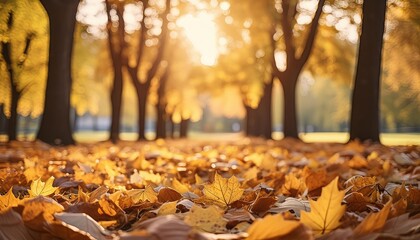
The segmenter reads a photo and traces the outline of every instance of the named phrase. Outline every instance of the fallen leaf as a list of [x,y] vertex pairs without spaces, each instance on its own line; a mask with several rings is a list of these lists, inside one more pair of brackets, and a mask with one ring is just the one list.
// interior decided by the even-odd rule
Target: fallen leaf
[[306,186],[305,182],[297,178],[295,174],[291,173],[287,175],[285,177],[285,182],[283,186],[282,187],[282,193],[286,195],[295,196],[297,196],[297,194],[305,192]]
[[225,206],[227,206],[233,202],[240,199],[244,191],[244,190],[240,188],[240,184],[235,176],[233,176],[227,179],[222,177],[216,171],[214,182],[210,184],[205,185],[203,191],[205,196],[210,199]]
[[254,221],[247,231],[249,235],[246,239],[248,240],[267,239],[276,239],[282,236],[286,235],[291,232],[298,227],[301,223],[297,221],[285,220],[281,214],[274,215],[268,215],[262,219],[257,219],[259,220]]
[[137,225],[135,231],[129,233],[125,233],[121,234],[120,238],[121,240],[158,239],[162,239],[181,240],[190,239],[191,235],[191,227],[184,223],[183,221],[172,215],[167,215],[154,218],[147,220]]
[[374,232],[379,230],[382,229],[386,222],[391,209],[392,203],[390,200],[379,212],[375,213],[370,213],[354,230],[355,235],[359,236]]
[[90,234],[90,235],[96,239],[100,240],[104,240],[108,239],[113,235],[108,231],[106,230],[101,226],[93,219],[88,215],[84,213],[57,213],[53,215],[57,219],[69,225],[73,226],[79,230],[83,231]]
[[185,185],[183,184],[175,178],[174,178],[172,182],[172,187],[178,192],[182,194],[189,192],[189,188]]
[[310,200],[311,212],[301,212],[301,222],[310,227],[314,231],[316,235],[320,235],[331,231],[337,228],[340,224],[340,219],[345,212],[345,206],[340,204],[343,200],[344,196],[344,191],[339,191],[338,186],[338,176],[326,186],[322,188],[322,193],[317,201]]
[[309,201],[305,200],[298,199],[290,197],[286,198],[284,202],[279,203],[275,205],[276,207],[271,208],[268,212],[275,213],[279,213],[286,212],[290,210],[294,210],[293,211],[299,218],[301,210],[305,211],[309,211],[310,209],[310,205]]
[[16,212],[9,208],[5,211],[1,213],[0,214],[0,239],[5,240],[35,240],[28,231],[28,230],[25,226],[23,221],[20,215]]
[[4,195],[0,195],[0,213],[3,212],[8,209],[12,207],[14,207],[18,205],[19,203],[19,199],[15,197],[12,190],[13,188],[11,187],[8,192]]
[[178,192],[170,188],[164,187],[159,190],[158,195],[157,194],[158,201],[163,203],[166,202],[170,202],[180,200],[182,197],[182,195]]
[[34,230],[39,230],[43,229],[44,224],[49,222],[53,222],[54,220],[53,214],[64,211],[64,207],[52,199],[40,196],[34,198],[26,200],[21,203],[24,207],[22,214],[22,218],[25,223],[25,225]]
[[157,211],[157,215],[160,216],[164,215],[175,214],[177,209],[177,202],[175,201],[171,202],[166,202],[161,205]]
[[29,190],[28,191],[31,197],[42,196],[46,196],[50,195],[55,192],[58,188],[57,187],[53,187],[54,178],[52,175],[46,182],[42,182],[41,179],[38,179],[32,182]]
[[226,227],[227,221],[223,217],[223,210],[214,205],[212,205],[207,208],[203,208],[197,205],[194,205],[189,212],[185,217],[184,221],[189,225],[197,228],[201,230],[213,233],[221,233],[226,231]]
[[141,201],[148,201],[152,203],[156,202],[158,200],[156,192],[155,192],[151,186],[148,186],[144,189],[134,189],[127,191],[127,193],[132,199],[134,204],[135,204]]
[[267,212],[272,206],[274,204],[277,202],[276,198],[272,197],[260,197],[252,204],[250,210],[254,213],[259,214],[263,214]]

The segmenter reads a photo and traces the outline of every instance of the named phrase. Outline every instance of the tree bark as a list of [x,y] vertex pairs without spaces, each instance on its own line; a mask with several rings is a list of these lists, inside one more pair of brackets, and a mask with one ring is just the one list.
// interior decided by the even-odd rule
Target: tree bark
[[364,1],[363,6],[363,11],[362,30],[360,38],[358,61],[352,99],[352,106],[350,124],[350,140],[358,139],[362,141],[369,140],[375,142],[380,142],[379,133],[379,105],[380,87],[381,65],[383,38],[385,21],[386,5],[386,0],[381,0],[377,1]]
[[264,86],[264,91],[257,109],[256,109],[258,121],[258,136],[263,138],[266,139],[272,139],[272,93],[273,79],[271,79],[269,83],[265,83]]
[[179,137],[182,138],[186,138],[188,134],[188,129],[190,120],[188,119],[182,119],[180,125],[180,133]]
[[288,137],[292,138],[299,139],[297,123],[296,100],[296,88],[298,77],[298,73],[292,74],[286,79],[282,85],[283,86],[284,106],[283,125],[283,129],[284,137]]
[[247,106],[245,105],[246,114],[245,123],[245,132],[246,136],[253,137],[254,137],[258,136],[258,132],[257,119],[256,109],[251,108],[253,107]]
[[75,19],[79,0],[40,0],[48,14],[50,25],[50,40],[49,53],[48,74],[46,90],[44,110],[37,138],[40,140],[52,145],[67,145],[74,144],[71,127],[70,118],[70,97],[72,80],[71,75],[71,59],[73,44],[73,36],[76,18]]
[[[107,21],[108,44],[110,52],[114,74],[113,83],[110,95],[111,101],[111,120],[110,133],[109,140],[115,144],[119,139],[120,128],[121,114],[122,104],[123,82],[123,75],[122,70],[123,66],[122,62],[124,46],[124,41],[125,27],[123,23],[118,25],[117,34],[118,41],[115,41],[115,37],[112,31],[112,22],[110,14],[111,10],[111,5],[108,0],[106,0],[106,4],[108,23]],[[123,15],[124,7],[117,5],[117,11],[121,17]]]
[[166,110],[165,89],[169,74],[169,66],[168,66],[160,80],[158,91],[158,101],[156,105],[157,118],[156,125],[156,139],[162,138],[166,138]]
[[[141,86],[143,87],[136,87],[136,91],[138,99],[138,140],[146,140],[145,126],[146,124],[146,110],[148,93],[149,87]],[[138,83],[140,84],[138,85],[144,85],[142,84]]]

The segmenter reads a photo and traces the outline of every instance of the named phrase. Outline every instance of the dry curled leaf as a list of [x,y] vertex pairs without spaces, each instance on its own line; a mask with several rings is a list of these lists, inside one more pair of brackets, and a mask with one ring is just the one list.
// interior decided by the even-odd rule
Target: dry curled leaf
[[338,188],[338,176],[333,181],[329,183],[326,187],[322,188],[322,193],[320,197],[316,201],[310,200],[311,212],[301,212],[301,222],[310,227],[314,231],[316,235],[320,235],[331,231],[337,228],[340,224],[340,220],[345,212],[345,206],[340,204],[343,200],[344,196],[344,191],[340,191]]
[[144,189],[134,189],[127,191],[127,193],[132,199],[133,203],[135,203],[135,204],[141,201],[144,202],[144,201],[148,201],[152,203],[156,202],[158,200],[156,192],[155,192],[151,186],[148,186]]

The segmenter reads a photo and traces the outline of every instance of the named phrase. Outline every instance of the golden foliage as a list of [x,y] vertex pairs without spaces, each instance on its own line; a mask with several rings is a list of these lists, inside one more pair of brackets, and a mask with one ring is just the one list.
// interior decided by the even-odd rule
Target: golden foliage
[[329,232],[337,228],[340,224],[340,220],[345,212],[346,207],[340,204],[342,203],[344,196],[344,191],[339,191],[338,186],[338,176],[326,186],[322,189],[322,193],[317,201],[310,200],[311,212],[301,212],[301,222],[313,229],[314,232],[318,235],[324,234]]
[[227,206],[235,201],[240,199],[244,191],[244,190],[240,188],[240,184],[235,176],[231,176],[231,177],[227,179],[222,177],[216,171],[214,182],[210,184],[205,185],[203,191],[205,196],[210,199],[215,201],[217,203],[222,205]]

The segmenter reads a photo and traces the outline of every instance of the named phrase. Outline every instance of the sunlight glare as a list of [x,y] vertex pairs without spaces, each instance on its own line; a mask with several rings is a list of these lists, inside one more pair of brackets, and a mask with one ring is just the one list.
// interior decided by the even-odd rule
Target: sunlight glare
[[183,28],[185,33],[187,37],[191,42],[193,46],[198,52],[201,58],[200,60],[203,65],[211,66],[215,64],[218,56],[217,36],[217,32],[216,25],[213,18],[210,14],[203,12],[196,15],[188,14],[181,18],[177,21],[177,25]]

